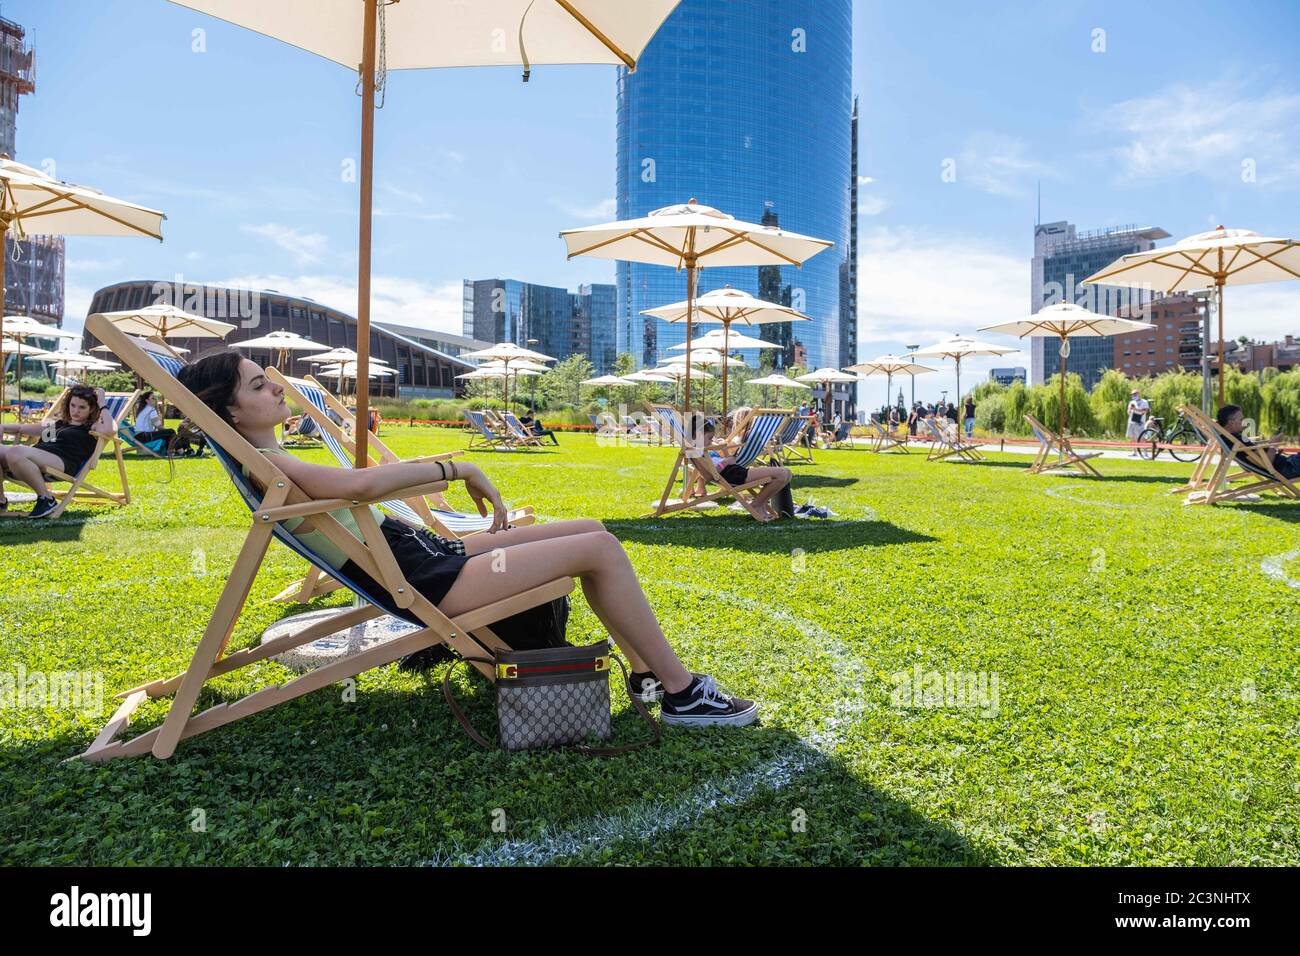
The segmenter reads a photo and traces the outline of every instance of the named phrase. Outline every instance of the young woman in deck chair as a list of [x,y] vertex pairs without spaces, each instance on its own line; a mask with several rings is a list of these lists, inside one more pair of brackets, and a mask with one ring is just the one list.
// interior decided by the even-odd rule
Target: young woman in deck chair
[[54,410],[51,422],[44,424],[3,424],[0,432],[39,437],[34,445],[0,445],[0,512],[8,509],[8,500],[1,487],[5,476],[30,486],[37,493],[37,500],[28,517],[43,518],[58,506],[44,479],[47,469],[56,469],[73,476],[78,475],[99,445],[92,432],[114,433],[114,421],[103,407],[104,391],[84,385],[75,385],[69,389],[59,407]]
[[[275,430],[290,415],[283,388],[268,380],[259,365],[233,352],[217,352],[183,368],[177,377],[186,387],[265,455],[274,456],[276,465],[307,494],[315,498],[373,500],[411,484],[461,481],[483,516],[491,507],[494,521],[491,532],[452,542],[375,511],[375,517],[405,578],[450,618],[476,607],[523,592],[562,575],[580,577],[588,603],[632,663],[631,686],[643,701],[661,700],[663,723],[683,726],[746,725],[757,719],[756,703],[726,695],[711,676],[688,673],[666,641],[620,542],[597,521],[584,519],[505,529],[507,511],[497,490],[476,465],[462,461],[398,462],[354,470],[312,464],[299,460],[276,443]],[[307,520],[289,529],[323,555],[337,549],[311,526]],[[336,562],[360,585],[374,583],[341,553]],[[330,513],[360,539],[350,510]],[[370,593],[386,596],[387,590],[375,583]]]
[[[775,520],[784,516],[768,503],[790,485],[793,475],[791,468],[780,466],[746,467],[736,464],[733,456],[721,454],[716,448],[711,449],[717,427],[711,419],[704,419],[700,427],[704,447],[722,478],[732,485],[742,485],[748,482],[767,477],[774,478],[762,490],[753,502],[766,517],[759,520],[768,521]],[[707,493],[705,477],[696,470],[692,478],[692,486],[689,490],[689,495],[703,495]]]

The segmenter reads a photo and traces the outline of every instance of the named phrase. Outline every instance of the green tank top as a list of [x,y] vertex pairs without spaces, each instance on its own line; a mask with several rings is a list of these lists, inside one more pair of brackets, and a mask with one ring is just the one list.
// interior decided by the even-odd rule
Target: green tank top
[[[299,517],[283,520],[282,525],[308,548],[319,555],[333,567],[340,568],[348,559],[347,555],[339,548],[322,532],[314,528],[301,532],[297,530],[306,519]],[[334,518],[350,533],[360,541],[365,541],[350,509],[339,509],[327,513]],[[291,457],[291,453],[282,447],[277,446],[273,448],[259,448],[258,451],[271,456]],[[370,510],[377,523],[382,524],[385,515],[372,504]],[[248,477],[247,469],[244,470],[245,477]]]

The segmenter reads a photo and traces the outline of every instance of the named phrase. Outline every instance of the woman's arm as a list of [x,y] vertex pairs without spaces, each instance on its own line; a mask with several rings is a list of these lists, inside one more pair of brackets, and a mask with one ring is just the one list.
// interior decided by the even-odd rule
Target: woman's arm
[[46,426],[43,424],[26,424],[6,423],[0,426],[0,433],[5,433],[32,436],[40,436],[43,432]]
[[461,480],[481,515],[486,517],[490,505],[494,519],[490,531],[502,530],[507,524],[507,512],[499,492],[475,464],[461,461],[429,462],[402,462],[371,466],[363,469],[340,468],[309,463],[292,456],[276,456],[272,461],[305,493],[315,499],[341,498],[353,500],[378,500],[407,487],[431,483],[436,486],[431,493],[445,491],[450,481]]

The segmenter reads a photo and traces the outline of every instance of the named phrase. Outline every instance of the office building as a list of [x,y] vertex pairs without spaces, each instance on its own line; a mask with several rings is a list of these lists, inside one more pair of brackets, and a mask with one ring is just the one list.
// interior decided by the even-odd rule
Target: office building
[[[850,0],[749,0],[743,3],[683,0],[642,54],[636,73],[617,72],[617,218],[632,218],[693,198],[744,221],[774,223],[782,228],[832,241],[834,245],[801,267],[703,268],[700,291],[729,285],[773,301],[791,304],[813,320],[762,333],[785,346],[777,364],[788,365],[796,350],[813,366],[842,366],[856,360],[856,270],[852,249],[856,191],[852,81],[852,5]],[[617,263],[617,352],[632,352],[639,366],[651,366],[674,354],[669,347],[685,340],[685,325],[645,317],[642,311],[686,299],[686,274],[667,267],[623,262]],[[852,386],[838,389],[836,401],[851,402]],[[758,354],[745,353],[745,361],[757,368]]]
[[1138,309],[1120,309],[1120,315],[1155,324],[1155,329],[1109,337],[1112,344],[1112,366],[1130,377],[1154,376],[1169,370],[1200,371],[1203,346],[1203,327],[1208,314],[1209,292],[1194,292],[1155,297]]
[[[1084,279],[1124,255],[1154,249],[1156,240],[1169,237],[1169,233],[1157,227],[1122,226],[1079,233],[1069,221],[1036,224],[1034,235],[1034,255],[1031,265],[1031,313],[1037,313],[1042,306],[1068,301],[1102,314],[1118,315],[1123,309],[1137,317],[1150,297],[1149,291],[1115,286],[1084,286]],[[1067,371],[1081,375],[1086,389],[1092,389],[1113,361],[1113,345],[1108,337],[1080,337],[1072,339]],[[1057,340],[1034,336],[1031,340],[1031,382],[1041,385],[1059,370],[1060,362]]]
[[575,354],[586,356],[601,375],[612,369],[614,361],[614,286],[607,284],[586,284],[574,293],[562,288],[506,279],[467,280],[463,284],[463,310],[462,329],[464,336],[494,342],[512,342],[561,360]]

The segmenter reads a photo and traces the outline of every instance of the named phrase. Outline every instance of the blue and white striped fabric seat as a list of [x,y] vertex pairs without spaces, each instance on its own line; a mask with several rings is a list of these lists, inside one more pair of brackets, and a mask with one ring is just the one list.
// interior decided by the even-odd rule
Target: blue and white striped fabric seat
[[147,352],[154,360],[159,365],[171,375],[177,377],[184,364],[178,359],[173,356],[163,354],[151,351]]
[[778,441],[781,446],[787,445],[793,442],[796,438],[805,420],[798,417],[792,417],[781,431]]
[[766,447],[780,426],[784,416],[780,414],[762,414],[755,417],[744,442],[735,456],[735,464],[748,468],[759,456]]
[[495,441],[499,440],[497,435],[488,427],[483,412],[474,410],[466,409],[464,413],[466,417],[470,422],[481,434],[486,439],[490,441]]

